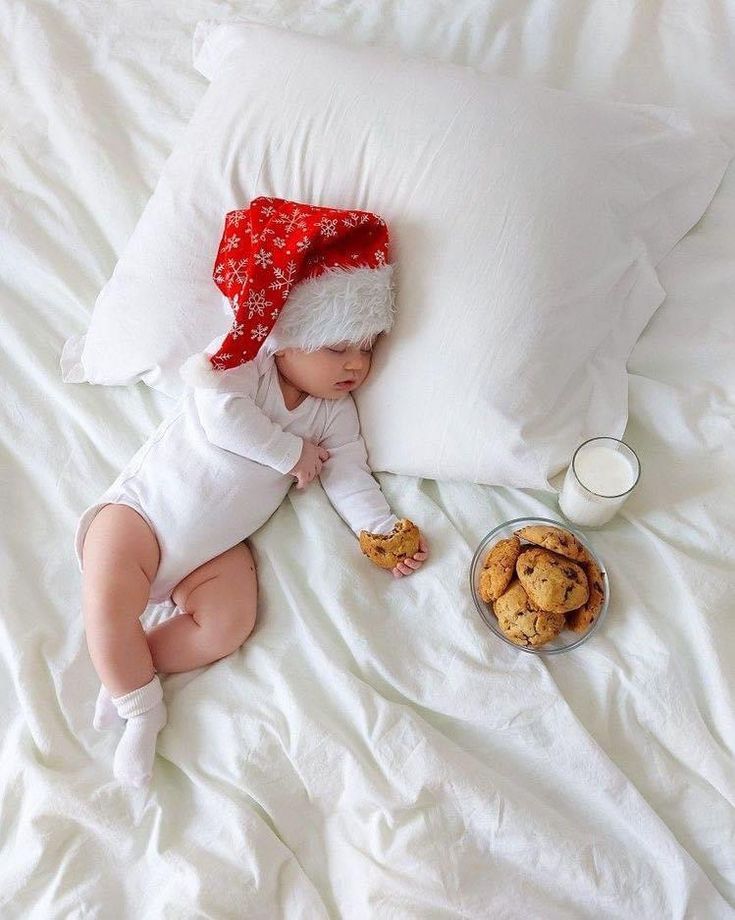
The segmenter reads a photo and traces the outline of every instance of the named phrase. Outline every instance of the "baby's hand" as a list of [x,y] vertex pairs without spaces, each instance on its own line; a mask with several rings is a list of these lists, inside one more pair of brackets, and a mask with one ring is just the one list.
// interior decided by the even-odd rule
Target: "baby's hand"
[[325,461],[329,460],[329,451],[311,442],[304,440],[301,454],[299,460],[288,473],[297,479],[297,489],[303,489],[309,483],[318,476]]
[[401,577],[412,573],[420,568],[424,561],[428,558],[429,552],[428,544],[422,533],[419,538],[419,551],[412,556],[414,557],[408,557],[400,562],[391,570],[394,577]]

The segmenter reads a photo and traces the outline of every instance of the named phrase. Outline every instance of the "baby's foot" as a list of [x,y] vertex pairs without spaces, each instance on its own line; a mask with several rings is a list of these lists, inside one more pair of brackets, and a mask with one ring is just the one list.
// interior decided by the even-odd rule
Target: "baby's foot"
[[149,683],[122,696],[113,699],[118,715],[126,721],[125,730],[116,750],[114,760],[114,774],[120,782],[140,787],[146,785],[151,778],[155,754],[157,735],[167,722],[167,715],[159,676],[155,675]]
[[99,731],[104,731],[118,725],[122,724],[111,696],[105,687],[101,684],[94,711],[93,724],[94,728]]
[[156,747],[157,735],[167,722],[167,710],[162,701],[151,709],[140,715],[129,718],[126,722],[124,733],[115,752],[114,763],[114,775],[121,783],[141,787],[147,785],[151,779]]

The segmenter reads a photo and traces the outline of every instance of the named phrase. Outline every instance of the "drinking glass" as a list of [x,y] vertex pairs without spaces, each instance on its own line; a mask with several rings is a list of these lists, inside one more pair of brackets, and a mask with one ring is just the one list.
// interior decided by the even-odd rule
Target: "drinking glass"
[[568,520],[579,525],[595,527],[605,524],[614,516],[638,483],[641,470],[640,462],[634,450],[623,441],[613,437],[595,437],[584,442],[578,447],[567,470],[559,499],[559,507]]

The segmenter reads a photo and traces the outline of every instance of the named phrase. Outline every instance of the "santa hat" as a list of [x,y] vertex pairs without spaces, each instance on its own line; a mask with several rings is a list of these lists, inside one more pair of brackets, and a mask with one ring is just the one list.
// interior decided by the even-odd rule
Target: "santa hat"
[[269,352],[288,347],[311,351],[342,342],[363,344],[391,328],[394,315],[392,272],[388,254],[389,236],[384,220],[369,212],[328,208],[259,196],[246,208],[228,213],[215,264],[213,280],[227,298],[234,314],[234,322],[215,354],[193,355],[180,370],[185,380],[196,386],[214,385],[221,371],[239,366],[254,358],[266,339]]

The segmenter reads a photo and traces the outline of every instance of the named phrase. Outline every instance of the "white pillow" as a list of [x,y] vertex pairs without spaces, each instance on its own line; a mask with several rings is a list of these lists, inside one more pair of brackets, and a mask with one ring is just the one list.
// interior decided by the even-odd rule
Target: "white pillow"
[[704,213],[731,156],[719,138],[673,109],[604,103],[459,67],[237,21],[199,24],[195,38],[195,65],[212,82],[159,182],[111,278],[99,296],[87,335],[68,342],[62,361],[66,380],[118,385],[141,380],[174,396],[180,391],[179,365],[228,329],[232,317],[211,278],[225,213],[263,195],[376,212],[388,221],[397,265],[398,317],[394,330],[377,348],[372,376],[356,396],[373,469],[540,489],[567,462],[576,444],[593,435],[622,435],[627,415],[626,357],[664,295],[653,267]]

